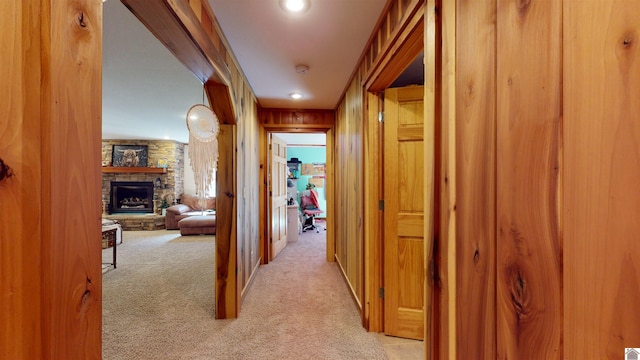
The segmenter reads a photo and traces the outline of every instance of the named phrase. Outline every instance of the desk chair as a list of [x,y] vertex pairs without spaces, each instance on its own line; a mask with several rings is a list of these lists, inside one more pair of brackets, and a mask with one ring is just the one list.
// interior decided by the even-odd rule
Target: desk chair
[[301,210],[305,217],[302,231],[305,232],[308,230],[316,230],[317,233],[319,233],[321,228],[326,231],[326,227],[322,226],[316,225],[314,220],[316,216],[317,216],[325,212],[319,208],[318,194],[313,190],[306,190],[301,193],[300,200],[300,204]]

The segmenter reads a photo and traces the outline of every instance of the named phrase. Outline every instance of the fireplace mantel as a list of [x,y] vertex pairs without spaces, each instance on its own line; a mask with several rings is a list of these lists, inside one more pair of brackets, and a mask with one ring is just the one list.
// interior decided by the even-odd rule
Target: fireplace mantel
[[162,174],[167,173],[167,169],[165,168],[138,167],[120,167],[102,166],[102,173],[157,173]]

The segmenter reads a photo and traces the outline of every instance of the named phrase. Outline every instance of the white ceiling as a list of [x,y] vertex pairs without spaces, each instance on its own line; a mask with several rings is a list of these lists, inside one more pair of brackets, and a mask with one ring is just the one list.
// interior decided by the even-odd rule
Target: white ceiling
[[[311,7],[306,13],[294,15],[285,13],[280,7],[278,0],[208,0],[235,55],[261,106],[268,108],[335,109],[384,6],[387,0],[312,0]],[[110,0],[104,3],[103,74],[103,139],[170,139],[188,143],[185,115],[190,106],[203,101],[202,85],[118,0]],[[305,75],[297,74],[294,67],[298,64],[309,65],[309,72]],[[287,95],[295,90],[304,93],[301,100],[291,100]]]
[[166,137],[185,143],[189,141],[186,126],[186,113],[193,104],[202,103],[202,83],[164,47],[119,0],[111,0],[103,3],[103,139],[162,139]]
[[278,137],[286,143],[291,146],[308,145],[326,145],[326,134],[322,133],[273,133]]
[[[277,108],[334,109],[354,70],[387,0],[311,0],[310,10],[300,14],[291,14],[282,10],[278,0],[208,0],[215,15],[262,107]],[[299,64],[310,66],[307,75],[298,74],[294,68]],[[297,90],[303,94],[303,98],[293,103],[288,94]]]

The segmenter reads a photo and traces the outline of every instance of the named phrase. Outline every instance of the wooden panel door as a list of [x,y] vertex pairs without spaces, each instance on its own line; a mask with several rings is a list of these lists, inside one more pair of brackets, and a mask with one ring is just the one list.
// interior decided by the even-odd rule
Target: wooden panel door
[[389,335],[417,339],[422,339],[424,335],[424,211],[424,164],[423,137],[424,118],[423,99],[424,93],[422,85],[411,87],[385,90],[384,157],[384,290],[385,301],[384,310],[385,316],[384,333]]
[[272,134],[270,137],[270,172],[269,191],[271,200],[270,207],[270,260],[276,257],[279,252],[287,245],[287,189],[286,185],[287,179],[286,148],[287,143]]

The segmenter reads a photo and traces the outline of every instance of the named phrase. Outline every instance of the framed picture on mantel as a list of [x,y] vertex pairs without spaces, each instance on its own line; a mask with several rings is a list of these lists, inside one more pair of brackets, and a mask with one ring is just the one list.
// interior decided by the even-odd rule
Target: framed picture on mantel
[[148,149],[147,145],[113,145],[112,158],[112,166],[117,167],[148,167]]

